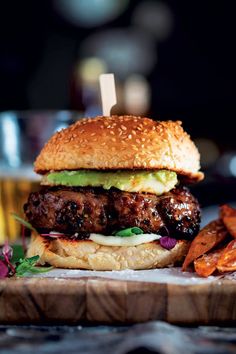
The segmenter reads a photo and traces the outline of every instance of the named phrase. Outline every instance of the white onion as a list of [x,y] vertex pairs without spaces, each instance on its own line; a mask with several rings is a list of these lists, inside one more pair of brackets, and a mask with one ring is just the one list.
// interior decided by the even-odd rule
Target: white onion
[[161,238],[161,236],[157,234],[143,234],[135,235],[127,237],[113,236],[106,236],[99,234],[91,233],[89,239],[96,243],[100,245],[109,246],[136,246],[141,244],[148,243]]

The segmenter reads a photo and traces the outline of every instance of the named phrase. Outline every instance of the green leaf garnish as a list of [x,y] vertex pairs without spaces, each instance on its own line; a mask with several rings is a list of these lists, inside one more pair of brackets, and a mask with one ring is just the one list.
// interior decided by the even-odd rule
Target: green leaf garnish
[[143,230],[138,227],[131,227],[133,228],[129,228],[122,230],[121,230],[115,233],[115,236],[125,237],[129,237],[135,235],[142,234],[144,233]]
[[33,256],[29,258],[24,258],[26,259],[20,260],[26,262],[32,266],[34,266],[40,258],[39,255],[35,255],[37,256]]
[[35,228],[28,222],[23,219],[18,215],[15,213],[11,213],[11,214],[15,219],[16,220],[29,229],[35,232],[37,232]]
[[44,267],[42,266],[38,266],[36,267],[32,267],[30,268],[30,272],[35,274],[44,273],[45,273],[51,270],[52,268],[53,270],[53,266]]
[[36,264],[40,257],[38,255],[29,258],[21,259],[20,258],[19,263],[16,268],[16,276],[21,277],[25,275],[27,273],[41,273],[46,272],[52,269],[54,267],[36,267]]

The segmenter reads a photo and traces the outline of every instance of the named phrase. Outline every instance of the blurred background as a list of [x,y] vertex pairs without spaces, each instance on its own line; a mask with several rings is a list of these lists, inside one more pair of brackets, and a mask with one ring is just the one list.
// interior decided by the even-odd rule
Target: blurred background
[[118,102],[112,113],[145,115],[160,120],[182,120],[184,127],[196,142],[201,154],[202,168],[206,174],[206,180],[191,188],[205,210],[204,222],[215,213],[218,204],[236,202],[236,142],[234,124],[236,114],[235,81],[235,21],[236,1],[184,0],[175,1],[143,0],[50,0],[43,1],[9,0],[0,3],[0,211],[0,232],[15,237],[16,225],[6,220],[13,209],[21,213],[20,208],[30,189],[38,187],[38,179],[32,172],[32,162],[44,143],[53,132],[66,126],[82,116],[95,116],[101,113],[101,108],[98,78],[101,73],[114,72],[115,76]]

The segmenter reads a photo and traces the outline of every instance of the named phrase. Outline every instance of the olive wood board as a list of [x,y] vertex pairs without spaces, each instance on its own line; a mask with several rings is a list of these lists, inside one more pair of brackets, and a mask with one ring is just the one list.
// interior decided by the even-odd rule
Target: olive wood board
[[[150,274],[159,274],[154,271],[140,271],[143,276],[147,275],[148,281],[140,281],[134,278],[126,279],[112,279],[99,276],[80,276],[76,277],[74,271],[66,270],[71,273],[71,277],[55,277],[44,274],[44,276],[4,279],[0,279],[0,323],[40,323],[74,324],[83,323],[134,323],[155,320],[161,320],[176,324],[232,324],[236,324],[236,281],[232,279],[224,279],[211,277],[207,279],[196,279],[192,275],[188,282],[181,284],[176,276],[177,281],[164,282],[164,280],[154,281]],[[84,271],[83,275],[94,273]],[[138,270],[134,273],[138,277]]]

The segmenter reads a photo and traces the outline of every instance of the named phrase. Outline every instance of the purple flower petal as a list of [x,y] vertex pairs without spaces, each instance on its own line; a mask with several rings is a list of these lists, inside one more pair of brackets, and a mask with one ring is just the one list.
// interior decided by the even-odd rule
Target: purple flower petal
[[[2,254],[4,258],[3,265],[4,263],[7,268],[9,266],[12,273],[13,275],[15,272],[15,268],[12,263],[11,265],[10,259],[11,259],[13,255],[13,251],[12,247],[10,247],[7,240],[6,240],[4,245],[2,249]],[[9,271],[8,274],[9,276]],[[3,272],[4,274],[4,271]]]
[[13,255],[13,251],[12,247],[9,246],[8,243],[5,243],[5,244],[2,249],[2,255],[9,260],[11,259]]
[[0,262],[0,278],[3,278],[7,277],[9,272],[8,267],[1,259]]
[[160,245],[164,248],[168,250],[169,250],[175,247],[175,246],[177,242],[177,240],[168,236],[165,236],[160,239]]

